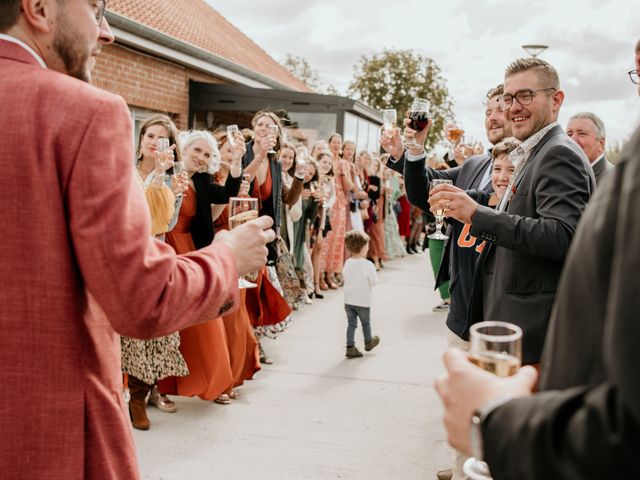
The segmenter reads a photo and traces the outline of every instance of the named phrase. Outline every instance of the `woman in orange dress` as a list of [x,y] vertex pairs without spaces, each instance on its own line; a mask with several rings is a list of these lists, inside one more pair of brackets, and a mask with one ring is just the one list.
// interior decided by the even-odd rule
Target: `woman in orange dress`
[[[166,242],[172,246],[178,254],[188,253],[211,243],[214,237],[214,233],[211,204],[227,204],[230,198],[238,193],[240,187],[242,169],[239,163],[232,165],[228,178],[224,186],[214,184],[209,169],[213,164],[218,163],[219,154],[216,141],[210,133],[205,131],[194,131],[188,133],[182,141],[182,145],[185,168],[190,178],[189,187],[183,199],[176,227],[166,235]],[[185,377],[170,377],[162,381],[158,387],[163,394],[175,394],[183,396],[198,396],[205,400],[215,400],[221,403],[229,403],[228,393],[232,389],[234,381],[223,318],[218,317],[180,331],[180,350],[187,364],[190,374]]]
[[[280,230],[284,205],[293,206],[302,193],[304,177],[302,173],[295,175],[290,187],[283,183],[281,163],[277,159],[277,152],[282,144],[282,126],[279,119],[273,112],[262,111],[253,116],[252,123],[255,137],[246,144],[247,150],[242,160],[245,170],[252,178],[251,196],[258,199],[260,216],[267,215],[274,219],[273,227],[277,235]],[[274,334],[286,327],[292,310],[283,297],[275,269],[275,263],[278,257],[276,242],[267,245],[269,250],[267,266],[261,270],[256,281],[258,287],[247,291],[247,306],[257,335]],[[272,363],[259,345],[261,363]]]
[[[222,316],[225,329],[233,380],[233,389],[229,393],[230,399],[236,399],[239,395],[237,388],[243,384],[245,380],[251,380],[255,373],[260,370],[258,343],[255,337],[246,305],[246,289],[240,289],[241,301],[240,308],[233,313]],[[237,138],[233,147],[228,140],[227,132],[215,135],[220,147],[220,169],[214,177],[216,182],[221,185],[225,185],[234,157],[238,163],[245,151],[245,143],[241,136]],[[212,205],[212,211],[215,231],[227,230],[229,219],[228,205]],[[243,181],[238,196],[247,196],[249,188],[249,183]]]

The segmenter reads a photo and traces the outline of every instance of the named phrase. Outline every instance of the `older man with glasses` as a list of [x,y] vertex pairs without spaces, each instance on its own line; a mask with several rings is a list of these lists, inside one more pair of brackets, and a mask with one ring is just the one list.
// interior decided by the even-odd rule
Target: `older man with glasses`
[[565,258],[580,218],[595,187],[594,174],[584,153],[563,131],[557,120],[564,96],[556,69],[541,59],[518,59],[507,68],[503,95],[499,98],[499,105],[506,112],[514,136],[524,143],[509,155],[516,169],[508,189],[496,209],[479,205],[459,188],[446,185],[438,187],[430,193],[431,210],[444,206],[446,215],[471,226],[470,234],[489,243],[480,256],[476,267],[470,314],[472,324],[484,320],[495,320],[515,323],[523,329],[523,364],[539,364],[558,281]]

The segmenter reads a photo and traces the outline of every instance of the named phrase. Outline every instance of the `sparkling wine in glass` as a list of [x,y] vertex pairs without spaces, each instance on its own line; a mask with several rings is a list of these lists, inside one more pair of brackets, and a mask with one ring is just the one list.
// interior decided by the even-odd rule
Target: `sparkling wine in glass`
[[[269,135],[273,137],[275,139],[277,139],[279,130],[277,125],[273,124],[275,125],[269,125]],[[273,146],[267,153],[272,154],[277,154],[277,151],[276,151]]]
[[[484,370],[501,377],[506,377],[514,375],[520,367],[522,354],[522,329],[513,323],[494,321],[487,321],[472,325],[470,329],[470,361]],[[464,464],[463,470],[470,480],[491,480],[489,468],[486,463],[471,456]]]
[[[427,237],[436,240],[445,240],[449,237],[442,233],[442,229],[444,225],[444,207],[439,204],[434,215],[436,220],[436,231]],[[454,183],[450,180],[444,179],[431,179],[430,191],[431,190],[440,185],[444,185],[446,184],[451,185]]]
[[[408,117],[410,120],[410,128],[419,132],[425,129],[428,125],[430,108],[430,102],[427,100],[422,98],[416,97],[413,101],[408,113]],[[422,145],[418,144],[414,138],[409,141],[406,141],[406,146],[412,146],[421,147]]]
[[[247,222],[258,218],[258,199],[247,197],[231,197],[229,203],[229,229],[232,230]],[[238,288],[254,288],[258,285],[249,281],[249,278],[255,281],[257,277],[257,272],[253,272],[238,279]]]
[[239,128],[238,125],[229,125],[226,130],[227,134],[227,140],[231,146],[231,147],[235,147],[236,141],[235,135],[239,132]]
[[449,155],[451,161],[455,159],[455,148],[456,144],[460,141],[465,132],[463,128],[461,122],[456,124],[450,124],[446,132],[446,137],[449,142],[450,146],[450,151]]
[[390,138],[393,134],[394,129],[396,128],[397,122],[397,111],[394,109],[386,109],[382,111],[383,123],[383,131],[386,137]]
[[[174,162],[173,167],[173,171],[174,181],[179,184],[180,178],[182,173],[186,172],[186,169],[185,164],[182,160],[178,162]],[[179,198],[180,198],[184,195],[181,193],[177,195],[175,196]]]
[[[157,154],[160,155],[162,154],[170,148],[170,140],[165,137],[161,137],[157,139],[156,144]],[[160,166],[164,172],[170,167],[170,163],[166,161],[160,161]]]

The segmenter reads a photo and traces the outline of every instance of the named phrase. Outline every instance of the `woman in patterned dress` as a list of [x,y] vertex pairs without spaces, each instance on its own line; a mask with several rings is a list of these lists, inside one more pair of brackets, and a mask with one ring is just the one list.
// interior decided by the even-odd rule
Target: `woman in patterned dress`
[[[150,429],[150,422],[146,414],[146,397],[150,394],[149,403],[162,411],[171,413],[176,411],[175,403],[165,397],[160,397],[154,384],[168,376],[188,376],[189,371],[179,350],[180,340],[177,332],[163,337],[149,340],[142,340],[121,336],[121,354],[122,370],[126,374],[130,397],[129,408],[133,427],[142,430]],[[166,138],[173,147],[177,147],[178,133],[172,121],[166,115],[155,115],[150,117],[142,124],[138,141],[138,148],[135,177],[140,187],[144,190],[152,220],[152,234],[160,239],[164,239],[164,234],[175,225],[181,202],[181,195],[186,188],[186,181],[182,177],[180,186],[177,182],[166,184],[163,180],[165,169],[173,163],[174,151],[158,152],[158,139]],[[176,159],[180,161],[180,152],[176,149],[175,153]]]
[[322,249],[320,269],[320,288],[324,290],[328,288],[334,289],[338,288],[333,275],[341,273],[344,262],[344,237],[347,227],[348,194],[353,188],[353,183],[351,177],[352,166],[340,157],[342,145],[342,136],[336,133],[329,138],[329,146],[333,159],[333,173],[335,180],[335,201],[329,212],[329,220],[331,228],[326,237]]
[[385,189],[386,195],[385,202],[386,208],[384,225],[385,239],[385,245],[386,253],[389,258],[400,258],[406,255],[405,246],[400,236],[398,223],[394,207],[398,199],[402,194],[400,187],[399,180],[395,172],[384,166],[383,179],[385,183]]

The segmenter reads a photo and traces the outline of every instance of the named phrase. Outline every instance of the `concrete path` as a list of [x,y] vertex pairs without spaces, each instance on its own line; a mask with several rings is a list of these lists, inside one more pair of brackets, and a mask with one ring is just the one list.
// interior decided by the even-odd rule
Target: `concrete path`
[[[174,414],[165,414],[149,407],[152,429],[146,432],[134,431],[143,478],[148,480],[223,479],[235,480],[344,479],[388,480],[395,479],[436,479],[435,471],[449,466],[450,455],[441,421],[441,405],[433,387],[434,378],[441,372],[441,356],[446,347],[444,315],[430,312],[439,299],[433,291],[433,277],[426,252],[387,263],[379,276],[380,284],[374,288],[375,303],[372,312],[373,332],[381,337],[381,344],[364,358],[347,360],[344,356],[346,322],[341,291],[333,292],[296,313],[293,325],[275,340],[264,339],[264,347],[275,363],[266,367],[240,389],[242,397],[231,405],[225,406],[190,398],[175,398],[179,411]],[[362,332],[359,328],[355,335],[362,351]]]

